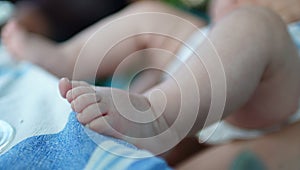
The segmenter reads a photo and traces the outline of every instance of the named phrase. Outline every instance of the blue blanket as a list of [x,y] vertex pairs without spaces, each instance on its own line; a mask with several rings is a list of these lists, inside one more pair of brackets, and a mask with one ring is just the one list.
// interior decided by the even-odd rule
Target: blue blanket
[[[123,141],[104,136],[91,131],[87,133],[83,126],[76,119],[75,113],[71,113],[69,120],[64,130],[56,134],[43,135],[31,137],[14,146],[14,147],[0,157],[0,169],[83,169],[87,166],[91,169],[136,169],[140,170],[145,169],[170,169],[162,159],[152,156],[148,151],[139,150],[135,147]],[[103,149],[90,138],[87,134],[91,133],[95,133],[92,135],[98,135],[98,141],[101,140],[101,143],[110,142],[111,150]],[[126,157],[119,155],[115,155],[116,151],[126,150],[128,157]],[[138,155],[147,155],[150,157],[141,157],[143,158],[131,157],[138,152]],[[97,153],[89,165],[89,161],[96,149]]]

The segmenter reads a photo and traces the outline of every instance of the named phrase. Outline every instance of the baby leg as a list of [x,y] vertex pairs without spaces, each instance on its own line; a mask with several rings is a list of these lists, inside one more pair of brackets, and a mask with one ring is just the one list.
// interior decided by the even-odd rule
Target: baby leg
[[[235,125],[246,128],[267,128],[284,123],[290,115],[294,113],[299,106],[300,90],[300,79],[298,74],[300,70],[300,63],[297,51],[286,29],[284,22],[275,14],[271,11],[264,8],[256,7],[244,7],[235,11],[219,22],[213,27],[211,32],[208,37],[209,41],[205,41],[196,51],[201,56],[193,55],[187,62],[173,77],[177,82],[168,80],[153,88],[153,90],[160,89],[165,93],[168,103],[164,112],[167,121],[174,122],[177,118],[179,106],[183,109],[182,102],[188,101],[187,108],[191,108],[196,105],[200,107],[194,127],[195,131],[190,131],[190,134],[194,134],[194,132],[201,129],[207,116],[208,112],[212,103],[211,99],[218,94],[217,100],[225,96],[226,99],[224,111],[220,113],[212,112],[209,124],[218,121],[218,116],[222,115],[223,118],[232,115],[228,120]],[[188,118],[195,116],[193,111],[187,109],[183,114],[181,121],[183,122],[178,129],[183,129],[190,124]],[[213,59],[220,59],[223,67],[226,78],[226,83],[220,84],[223,76],[213,77],[209,75],[216,75],[218,61]],[[194,95],[198,90],[201,104]],[[225,87],[225,94],[220,90]],[[213,79],[216,84],[210,84]],[[198,89],[194,90],[193,83]],[[180,85],[178,89],[175,84]]]
[[[14,21],[10,22],[6,27],[2,34],[4,38],[4,44],[13,55],[13,57],[19,60],[28,60],[46,69],[59,77],[65,77],[74,78],[73,72],[76,64],[81,69],[76,72],[75,78],[78,79],[90,80],[95,78],[95,72],[99,78],[109,76],[113,73],[119,63],[123,61],[129,55],[139,50],[146,48],[157,48],[157,47],[175,52],[179,45],[178,41],[171,40],[161,36],[141,35],[141,33],[148,32],[153,32],[164,33],[170,30],[174,31],[173,27],[184,28],[177,32],[173,32],[174,35],[179,35],[181,39],[186,39],[194,29],[186,28],[184,24],[176,22],[171,23],[167,23],[163,21],[154,19],[150,22],[142,17],[138,17],[138,14],[149,12],[170,14],[184,19],[192,23],[196,26],[204,25],[204,22],[194,16],[160,2],[143,1],[131,4],[123,10],[98,22],[92,26],[86,29],[68,41],[58,44],[36,35],[25,30]],[[103,61],[100,68],[97,61]],[[126,40],[120,42],[124,37]],[[140,61],[145,61],[143,57]]]

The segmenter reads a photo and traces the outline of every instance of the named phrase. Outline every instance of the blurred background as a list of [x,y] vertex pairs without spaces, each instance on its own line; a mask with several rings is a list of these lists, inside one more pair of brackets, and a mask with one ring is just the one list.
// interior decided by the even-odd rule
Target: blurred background
[[123,8],[128,4],[128,0],[12,0],[8,1],[0,1],[0,24],[2,28],[6,20],[12,15],[26,30],[42,35],[51,39],[58,42],[64,41],[85,28],[91,25],[97,21],[109,15],[118,11]]

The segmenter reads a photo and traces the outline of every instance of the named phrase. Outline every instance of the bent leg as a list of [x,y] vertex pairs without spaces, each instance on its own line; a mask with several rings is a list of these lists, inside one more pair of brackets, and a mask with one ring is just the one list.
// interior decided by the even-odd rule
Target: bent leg
[[217,146],[204,152],[199,154],[188,161],[179,166],[178,169],[199,169],[199,167],[206,169],[229,169],[233,167],[234,162],[240,154],[245,151],[249,151],[255,154],[258,160],[262,162],[264,167],[267,169],[277,170],[282,169],[296,170],[300,168],[300,165],[298,160],[300,153],[300,138],[298,134],[300,127],[300,122],[299,122],[286,128],[279,132],[262,137],[261,138],[247,141],[241,141],[235,142],[221,146]]
[[[194,128],[189,134],[194,135],[196,131],[201,129],[207,116],[210,106],[212,97],[211,90],[218,90],[216,94],[221,98],[222,96],[220,89],[226,87],[226,93],[223,94],[226,98],[225,108],[222,117],[226,117],[232,114],[231,122],[241,127],[254,128],[266,128],[283,123],[289,116],[295,112],[298,107],[299,96],[300,92],[300,80],[298,74],[300,68],[300,64],[297,51],[286,29],[284,24],[277,15],[267,9],[252,7],[246,7],[237,10],[215,25],[208,37],[209,40],[205,41],[196,51],[202,56],[193,55],[174,75],[172,79],[167,80],[147,92],[150,93],[158,89],[164,92],[167,99],[166,109],[164,115],[171,125],[177,119],[181,119],[178,130],[187,129],[195,114],[193,108],[200,106]],[[226,83],[222,84],[222,76],[217,75],[218,59],[221,61],[226,78]],[[213,113],[209,124],[219,120],[219,113]],[[184,107],[182,101],[188,101]],[[200,94],[197,96],[197,89]],[[157,103],[162,103],[165,101],[161,101]],[[186,109],[183,113],[182,109]]]
[[[139,50],[147,48],[159,48],[168,50],[172,52],[176,51],[180,43],[164,36],[158,35],[146,34],[151,32],[164,33],[170,33],[171,35],[178,36],[184,40],[195,28],[186,28],[184,22],[170,21],[167,22],[159,17],[152,18],[154,13],[169,14],[179,17],[189,22],[193,23],[196,27],[204,25],[200,19],[164,4],[160,2],[145,1],[132,4],[123,10],[113,15],[102,20],[83,31],[70,40],[60,44],[55,44],[43,38],[30,33],[23,29],[20,25],[14,24],[17,29],[11,29],[9,24],[3,35],[7,34],[6,32],[13,32],[5,38],[5,44],[8,48],[13,53],[15,58],[22,60],[28,60],[45,68],[52,73],[60,77],[67,77],[72,78],[75,64],[81,69],[76,72],[75,79],[88,79],[95,78],[96,73],[98,77],[105,76],[110,76],[118,65],[122,61],[131,54]],[[147,62],[144,57],[136,62]],[[102,60],[100,67],[101,70],[98,70],[98,61]],[[20,39],[21,36],[22,41],[10,41]]]

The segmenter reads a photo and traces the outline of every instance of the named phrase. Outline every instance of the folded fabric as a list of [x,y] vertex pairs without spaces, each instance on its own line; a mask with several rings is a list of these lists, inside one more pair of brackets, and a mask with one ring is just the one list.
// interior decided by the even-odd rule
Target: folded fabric
[[[0,169],[84,169],[86,166],[86,169],[116,169],[120,170],[125,169],[136,169],[140,170],[147,169],[160,169],[165,170],[170,169],[162,159],[155,157],[150,153],[146,151],[138,149],[132,145],[120,140],[104,136],[96,133],[90,130],[86,129],[77,121],[75,113],[71,113],[69,120],[64,130],[56,134],[43,135],[31,137],[23,141],[16,145],[0,157]],[[97,137],[97,145],[95,142],[90,136],[91,134]],[[120,153],[119,155],[115,153]]]
[[300,21],[297,22],[290,24],[289,23],[288,30],[294,42],[298,49],[298,50],[300,54]]

